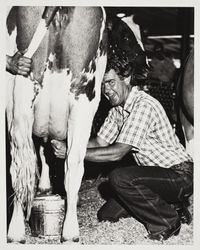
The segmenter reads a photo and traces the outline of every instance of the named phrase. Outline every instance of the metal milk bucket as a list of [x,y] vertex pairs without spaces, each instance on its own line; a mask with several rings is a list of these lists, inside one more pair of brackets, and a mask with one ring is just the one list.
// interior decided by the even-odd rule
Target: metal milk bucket
[[47,196],[39,196],[34,199],[32,208],[31,212],[30,223],[30,227],[32,236],[41,237],[56,237],[61,236],[62,228],[64,217],[65,207],[64,200],[58,195],[51,195]]

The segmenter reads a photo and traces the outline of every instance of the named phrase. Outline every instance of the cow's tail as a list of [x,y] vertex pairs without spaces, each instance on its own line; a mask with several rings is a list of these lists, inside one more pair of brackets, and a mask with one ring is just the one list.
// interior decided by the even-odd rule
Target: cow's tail
[[11,161],[10,171],[12,180],[12,185],[14,192],[14,202],[20,203],[22,207],[26,213],[26,219],[28,220],[30,216],[32,204],[35,192],[36,184],[36,179],[38,175],[37,164],[37,159],[35,150],[32,138],[32,129],[34,116],[33,107],[31,107],[31,98],[28,96],[30,93],[32,83],[28,83],[26,78],[20,77],[20,81],[19,84],[28,86],[23,94],[18,91],[23,91],[23,86],[17,89],[15,84],[15,90],[13,96],[12,122],[11,122],[9,130],[10,134],[11,156],[12,160]]
[[[29,219],[33,200],[35,191],[36,175],[36,164],[35,166],[36,159],[35,152],[33,155],[31,147],[29,148],[24,148],[22,152],[19,152],[16,146],[16,142],[15,138],[11,139],[13,140],[11,144],[11,154],[12,160],[10,168],[10,171],[12,179],[12,185],[14,192],[15,198],[14,202],[20,203],[22,207],[26,212],[26,216],[27,220]],[[23,157],[23,162],[22,160]]]

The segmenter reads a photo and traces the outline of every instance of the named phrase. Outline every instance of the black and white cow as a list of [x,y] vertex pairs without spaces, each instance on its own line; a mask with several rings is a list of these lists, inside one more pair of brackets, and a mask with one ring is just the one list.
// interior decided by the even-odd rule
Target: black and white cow
[[[37,159],[31,133],[45,139],[67,140],[67,154],[65,162],[65,174],[64,183],[67,196],[67,210],[63,225],[62,241],[79,241],[79,229],[77,217],[77,197],[84,171],[83,162],[90,133],[92,122],[100,100],[101,84],[106,65],[106,43],[105,20],[105,10],[100,7],[60,7],[35,53],[33,55],[32,71],[30,77],[7,75],[7,118],[12,160],[10,168],[13,188],[15,193],[14,200],[14,209],[8,232],[8,241],[24,242],[25,236],[24,210],[27,220],[30,215],[31,207],[35,192],[35,181],[37,170]],[[11,8],[7,18],[7,54],[11,55],[17,50],[24,51],[29,45],[40,21],[45,7],[24,7],[20,6]],[[44,176],[48,176],[48,167],[43,154],[44,149],[41,145],[40,156],[43,167]],[[49,180],[41,178],[40,188],[45,189],[49,187]]]
[[180,121],[183,130],[185,142],[185,146],[188,153],[193,157],[194,149],[194,95],[194,49],[192,49],[185,62],[182,68],[182,71],[179,78],[178,83],[177,91],[178,105],[178,109]]

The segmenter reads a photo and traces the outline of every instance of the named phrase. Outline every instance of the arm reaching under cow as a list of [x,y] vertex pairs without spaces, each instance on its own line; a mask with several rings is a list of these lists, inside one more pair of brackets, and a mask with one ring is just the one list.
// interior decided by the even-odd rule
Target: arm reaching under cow
[[[121,143],[115,143],[111,145],[108,144],[98,136],[97,137],[89,141],[87,150],[85,158],[86,160],[96,162],[108,162],[120,160],[132,149],[132,146],[130,145],[125,144]],[[66,143],[62,141],[54,140],[51,141],[55,156],[58,158],[64,159],[66,155]]]

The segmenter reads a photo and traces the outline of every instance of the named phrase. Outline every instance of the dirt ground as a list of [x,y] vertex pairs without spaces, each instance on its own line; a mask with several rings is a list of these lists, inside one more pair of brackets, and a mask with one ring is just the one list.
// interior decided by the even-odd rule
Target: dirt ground
[[[124,218],[115,223],[105,222],[98,222],[96,214],[99,208],[104,204],[105,200],[102,196],[100,190],[101,184],[107,182],[106,178],[102,178],[94,185],[94,180],[87,180],[83,181],[81,188],[80,195],[80,205],[78,208],[78,217],[80,228],[80,240],[78,244],[89,245],[112,245],[116,244],[119,245],[121,244],[128,245],[193,245],[193,222],[189,225],[183,224],[181,228],[180,232],[178,236],[174,236],[167,240],[163,242],[153,241],[148,239],[146,230],[143,225],[133,218]],[[30,228],[27,224],[26,233],[26,244],[61,244],[59,237],[50,238],[44,237],[33,237],[31,234]],[[193,213],[193,200],[191,196],[189,209],[192,215]]]

